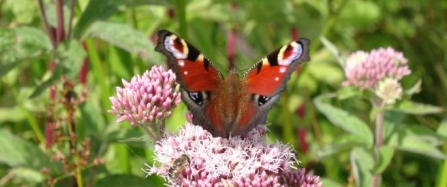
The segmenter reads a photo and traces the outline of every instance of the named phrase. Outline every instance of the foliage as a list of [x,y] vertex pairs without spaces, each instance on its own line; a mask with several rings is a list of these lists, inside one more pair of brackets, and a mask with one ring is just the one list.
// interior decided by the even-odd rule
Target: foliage
[[[120,0],[114,1],[92,0],[0,0],[0,171],[0,186],[42,186],[46,185],[65,186],[72,184],[98,186],[135,186],[162,185],[164,180],[156,176],[145,177],[144,163],[153,164],[153,146],[137,141],[122,141],[142,136],[143,132],[126,124],[118,124],[115,117],[106,112],[111,109],[110,97],[115,95],[115,87],[122,86],[121,79],[129,80],[133,75],[141,74],[154,65],[165,65],[165,58],[154,51],[154,34],[159,29],[168,29],[179,34],[197,47],[224,72],[232,58],[241,73],[266,54],[298,36],[311,39],[311,61],[304,64],[293,76],[280,100],[269,114],[268,137],[294,146],[302,166],[324,179],[325,186],[369,186],[375,175],[381,174],[382,186],[447,186],[447,122],[445,112],[447,105],[447,57],[445,53],[447,24],[445,14],[447,7],[445,2],[367,0],[363,1],[347,0],[312,1],[308,0],[275,1],[181,0],[166,1],[158,0]],[[368,91],[342,86],[344,78],[343,64],[349,54],[358,50],[368,51],[389,46],[404,53],[412,73],[400,80],[405,96],[393,105],[381,109],[369,102],[374,95]],[[186,107],[182,104],[174,110],[171,117],[166,122],[168,130],[175,131],[185,122]],[[375,147],[375,125],[378,113],[383,115],[383,146]],[[236,37],[236,44],[231,46],[229,40]]]

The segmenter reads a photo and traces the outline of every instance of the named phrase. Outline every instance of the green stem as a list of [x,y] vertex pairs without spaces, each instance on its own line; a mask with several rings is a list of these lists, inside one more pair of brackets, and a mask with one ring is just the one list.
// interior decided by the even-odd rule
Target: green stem
[[[376,164],[379,162],[380,153],[379,152],[380,148],[383,144],[383,129],[384,119],[383,102],[381,99],[375,98],[378,100],[373,100],[373,106],[378,108],[378,111],[375,116],[375,137],[374,152],[374,156]],[[372,186],[375,187],[379,187],[381,183],[381,174],[377,173],[378,174],[375,174],[373,178],[373,182]]]
[[[111,107],[111,103],[109,100],[109,96],[111,96],[110,91],[109,92],[110,87],[107,85],[105,77],[104,69],[101,63],[98,52],[95,47],[93,43],[92,39],[86,39],[85,42],[88,55],[90,62],[92,66],[93,75],[96,81],[94,82],[98,83],[101,93],[99,94],[106,97],[99,97],[101,98],[101,102],[102,108],[107,110]],[[111,115],[105,114],[105,118],[109,121],[112,119]]]
[[283,134],[282,132],[284,139],[283,137],[284,142],[287,142],[293,145],[295,144],[294,132],[291,115],[289,109],[288,111],[289,97],[287,93],[284,93],[281,98],[282,110],[283,110],[282,114],[283,118],[283,122],[282,126]]

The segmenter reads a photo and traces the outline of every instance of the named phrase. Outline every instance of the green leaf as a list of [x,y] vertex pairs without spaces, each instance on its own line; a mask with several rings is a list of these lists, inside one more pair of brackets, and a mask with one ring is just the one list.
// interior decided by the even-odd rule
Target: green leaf
[[39,96],[49,87],[59,80],[60,76],[69,72],[70,71],[63,66],[56,66],[56,67],[53,71],[50,77],[38,85],[35,89],[30,96],[31,99]]
[[38,12],[37,6],[30,6],[30,4],[34,4],[37,2],[33,0],[6,0],[4,5],[2,8],[7,9],[11,9],[14,14],[14,20],[10,22],[12,22],[21,25],[30,24],[36,16],[37,16]]
[[123,9],[123,6],[128,6],[128,7],[148,4],[159,5],[165,5],[169,2],[165,1],[153,0],[114,0],[110,1],[98,0],[90,0],[86,8],[81,17],[77,23],[74,29],[74,37],[80,39],[84,34],[84,33],[88,28],[92,24],[96,21],[101,20],[105,20],[111,16],[119,12],[119,9]]
[[445,155],[436,147],[443,142],[442,136],[441,138],[435,133],[426,127],[416,126],[413,127],[406,127],[401,130],[397,133],[394,133],[390,138],[387,143],[388,146],[392,146],[400,150],[411,152],[418,154],[427,156],[438,159],[444,159]]
[[374,162],[373,155],[371,152],[369,152],[363,148],[356,148],[351,151],[350,155],[350,159],[351,165],[353,168],[353,173],[355,178],[356,186],[371,186],[373,176],[371,172],[374,166]]
[[46,80],[39,84],[29,98],[36,98],[42,93],[49,87],[57,82],[62,75],[65,75],[68,79],[73,79],[77,77],[81,67],[82,67],[83,61],[86,54],[81,45],[78,41],[70,40],[72,41],[65,42],[60,44],[56,52],[56,67],[53,71],[50,77]]
[[[51,44],[48,38],[45,33],[38,29],[30,27],[20,27],[13,29],[0,29],[0,77],[1,77],[20,64],[20,62],[24,61],[28,59],[35,58],[41,56],[45,52],[51,49]],[[32,62],[30,59],[28,62]]]
[[139,187],[158,186],[163,186],[163,181],[158,177],[152,175],[146,178],[142,178],[132,175],[127,175],[121,174],[123,175],[109,175],[104,178],[98,182],[95,186],[100,187],[124,187],[122,186],[129,187]]
[[87,32],[86,34],[91,37],[97,37],[114,45],[128,51],[130,53],[138,54],[143,57],[152,56],[148,53],[153,52],[154,46],[149,40],[147,36],[143,33],[130,27],[131,26],[122,23],[106,22],[101,21],[93,24]]
[[408,114],[422,115],[427,114],[432,114],[439,113],[444,111],[444,109],[440,107],[426,104],[418,103],[410,101],[405,100],[400,102],[393,108],[390,110],[394,110],[402,112]]
[[344,135],[342,136],[337,138],[335,142],[326,145],[319,150],[318,149],[317,155],[320,159],[324,159],[331,156],[341,152],[349,150],[355,147],[363,146],[365,141],[361,138],[357,136],[348,135]]
[[441,136],[445,138],[447,138],[447,120],[443,120],[439,126],[437,130],[437,133]]
[[95,104],[94,106],[95,101],[91,101],[90,97],[87,102],[83,103],[79,108],[81,114],[81,118],[82,122],[86,127],[91,134],[101,140],[105,140],[105,132],[104,134],[106,123],[104,117],[98,108],[95,108]]
[[379,157],[378,164],[377,162],[373,173],[378,174],[382,173],[390,163],[394,154],[395,150],[393,147],[389,146],[381,146],[379,149]]
[[15,136],[7,130],[1,129],[0,132],[0,163],[3,163],[11,167],[17,167],[28,168],[37,171],[39,171],[45,167],[49,169],[52,174],[55,174],[56,171],[60,171],[60,167],[52,162],[50,160],[38,147],[31,143],[23,140]]
[[15,178],[19,178],[25,181],[29,184],[36,184],[44,181],[45,179],[44,175],[43,175],[42,171],[28,168],[20,167],[16,167],[11,169],[11,173]]
[[402,144],[397,147],[398,149],[423,155],[442,160],[446,158],[444,154],[438,149],[434,146],[419,139],[415,138],[406,138],[402,143]]
[[358,88],[351,86],[345,86],[341,88],[337,91],[337,99],[342,100],[350,98],[357,96],[361,96],[362,94],[362,93]]
[[14,122],[18,122],[22,120],[26,119],[26,115],[19,106],[15,106],[13,107],[0,107],[0,123],[6,122],[7,121]]
[[338,187],[344,187],[344,185],[332,179],[324,177],[321,177],[320,180],[322,182],[323,186]]
[[321,42],[330,53],[336,58],[339,63],[340,66],[343,67],[345,59],[343,58],[335,45],[325,37],[320,37],[320,40]]
[[335,107],[330,104],[324,102],[323,99],[327,99],[336,96],[333,94],[328,94],[322,95],[314,99],[314,102],[319,111],[323,113],[334,125],[341,128],[349,133],[362,138],[362,139],[368,146],[372,146],[373,141],[373,137],[372,133],[367,124],[358,118],[339,108]]
[[405,94],[410,95],[412,95],[420,92],[421,91],[422,81],[420,78],[412,87],[405,91]]

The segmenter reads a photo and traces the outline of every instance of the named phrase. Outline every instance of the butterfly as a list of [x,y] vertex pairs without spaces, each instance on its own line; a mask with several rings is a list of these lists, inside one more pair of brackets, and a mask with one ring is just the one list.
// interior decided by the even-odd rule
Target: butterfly
[[155,50],[165,55],[171,68],[176,75],[176,81],[180,84],[181,98],[193,115],[193,124],[201,126],[209,132],[215,137],[226,137],[244,135],[256,126],[266,122],[267,113],[280,98],[280,93],[284,90],[286,83],[296,68],[298,64],[310,60],[309,55],[309,40],[304,38],[289,43],[274,51],[256,63],[240,78],[235,68],[230,69],[227,76],[225,78],[212,62],[205,57],[200,51],[175,34],[166,30],[161,30],[156,34],[158,35],[157,44]]

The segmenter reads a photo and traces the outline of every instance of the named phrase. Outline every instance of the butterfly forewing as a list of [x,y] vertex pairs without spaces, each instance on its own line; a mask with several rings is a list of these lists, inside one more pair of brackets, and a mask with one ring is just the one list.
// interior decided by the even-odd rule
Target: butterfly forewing
[[254,65],[244,76],[246,85],[246,88],[248,92],[265,96],[271,96],[279,94],[283,90],[293,71],[294,71],[298,64],[309,60],[309,56],[308,51],[309,41],[306,39],[299,39],[301,40],[294,41],[274,51]]
[[161,52],[168,57],[168,62],[171,67],[177,76],[177,81],[181,84],[182,88],[192,92],[209,91],[215,89],[222,77],[221,73],[217,70],[207,58],[194,47],[176,35],[166,30],[162,30],[158,32],[158,42],[155,50]]

